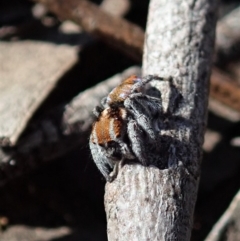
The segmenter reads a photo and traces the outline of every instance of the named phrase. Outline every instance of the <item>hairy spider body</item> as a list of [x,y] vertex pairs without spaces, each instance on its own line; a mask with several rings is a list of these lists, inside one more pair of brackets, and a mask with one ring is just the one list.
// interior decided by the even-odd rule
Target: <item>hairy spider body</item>
[[[140,92],[140,87],[136,88],[134,88],[136,84],[143,82],[141,81],[143,80],[135,75],[132,75],[126,79],[119,85],[113,89],[105,99],[105,103],[103,103],[103,105],[112,106],[118,106],[118,105],[123,103],[126,98],[134,91]],[[143,85],[140,86],[143,87]]]
[[117,173],[110,174],[113,169],[125,160],[136,160],[144,165],[148,165],[148,159],[146,155],[146,141],[151,143],[152,146],[155,146],[159,137],[159,131],[157,121],[158,117],[162,112],[162,104],[160,99],[143,94],[143,87],[149,82],[154,79],[163,80],[163,79],[152,75],[142,78],[132,75],[111,91],[107,97],[103,98],[102,103],[102,107],[97,106],[93,112],[96,117],[96,121],[93,126],[90,138],[90,147],[93,158],[98,168],[108,181],[111,181],[113,177]]
[[109,174],[114,167],[117,161],[124,159],[133,159],[135,158],[128,146],[125,142],[127,138],[126,133],[126,129],[127,111],[123,108],[110,108],[108,107],[101,112],[97,118],[97,121],[93,125],[92,132],[90,138],[90,148],[95,162],[99,169],[108,181],[112,180]]
[[123,130],[122,129],[123,122],[126,117],[127,114],[125,109],[121,108],[111,109],[112,108],[107,108],[102,111],[102,112],[99,117],[98,121],[96,121],[93,127],[93,133],[91,141],[95,144],[104,145],[106,145],[114,139],[120,138],[122,135]]
[[[125,122],[126,124],[127,113],[124,108],[105,108],[101,113],[98,120],[94,123],[91,136],[90,142],[103,148],[108,151],[105,155],[114,159],[118,159],[123,155],[128,158],[132,159],[133,156],[127,145],[122,141],[125,141],[126,127]],[[109,149],[112,149],[111,155],[109,156]]]

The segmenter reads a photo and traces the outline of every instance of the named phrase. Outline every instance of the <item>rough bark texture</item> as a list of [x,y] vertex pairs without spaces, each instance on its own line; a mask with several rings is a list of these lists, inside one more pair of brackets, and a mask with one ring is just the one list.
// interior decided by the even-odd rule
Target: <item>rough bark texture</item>
[[[126,165],[120,169],[120,173],[115,181],[106,185],[105,206],[108,222],[108,240],[190,240],[193,212],[197,193],[200,170],[201,152],[206,118],[209,78],[214,39],[216,12],[216,2],[211,0],[181,1],[152,0],[150,4],[145,43],[144,65],[143,69],[144,74],[157,74],[164,77],[173,77],[173,84],[178,92],[183,96],[183,101],[174,113],[177,118],[169,117],[169,121],[173,122],[173,129],[163,131],[159,134],[169,137],[167,145],[169,146],[168,152],[165,158],[169,167],[163,170],[153,167],[145,167],[138,165]],[[171,101],[168,100],[171,89],[169,84],[155,82],[154,86],[161,91],[164,107],[173,109]]]

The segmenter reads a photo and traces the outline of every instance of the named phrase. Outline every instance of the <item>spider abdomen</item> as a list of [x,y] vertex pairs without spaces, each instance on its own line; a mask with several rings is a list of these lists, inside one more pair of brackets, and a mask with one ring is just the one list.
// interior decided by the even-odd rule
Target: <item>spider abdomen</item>
[[[133,90],[133,86],[137,83],[141,82],[143,80],[135,75],[132,75],[126,79],[119,85],[112,90],[107,97],[106,101],[107,105],[111,106],[115,106],[120,104],[118,103],[123,103],[126,98],[131,94]],[[137,89],[137,91],[140,91],[140,89]]]
[[103,110],[103,111],[100,115],[97,121],[94,123],[92,131],[91,140],[92,143],[97,144],[102,146],[106,146],[111,142],[116,140],[117,139],[122,138],[124,121],[126,118],[127,114],[125,109],[123,108],[114,108],[116,109],[111,108],[107,108]]

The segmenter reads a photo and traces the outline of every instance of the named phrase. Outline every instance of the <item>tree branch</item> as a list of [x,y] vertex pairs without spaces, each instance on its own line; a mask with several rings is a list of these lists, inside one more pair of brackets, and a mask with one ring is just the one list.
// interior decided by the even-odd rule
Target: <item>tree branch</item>
[[[105,204],[108,222],[108,240],[190,240],[192,224],[192,218],[197,192],[200,170],[201,150],[206,122],[209,77],[210,73],[214,39],[216,12],[216,2],[211,0],[183,1],[174,1],[152,0],[149,7],[149,13],[145,44],[144,65],[144,74],[155,74],[166,77],[173,76],[173,84],[178,92],[182,94],[183,100],[174,114],[178,117],[170,116],[168,121],[172,123],[172,129],[160,131],[161,136],[166,138],[167,152],[161,153],[169,167],[161,170],[155,167],[144,167],[140,165],[124,165],[115,181],[106,185]],[[161,91],[164,106],[173,110],[175,106],[168,99],[171,89],[169,84],[156,82],[154,86]]]
[[62,19],[68,19],[78,24],[86,31],[97,37],[100,37],[101,39],[109,44],[114,46],[119,49],[126,54],[137,60],[141,59],[143,42],[143,38],[142,29],[136,25],[129,22],[123,19],[114,16],[105,12],[98,8],[98,6],[88,1],[84,0],[70,0],[66,1],[58,0],[36,0],[34,1],[42,3],[45,5],[53,12]]

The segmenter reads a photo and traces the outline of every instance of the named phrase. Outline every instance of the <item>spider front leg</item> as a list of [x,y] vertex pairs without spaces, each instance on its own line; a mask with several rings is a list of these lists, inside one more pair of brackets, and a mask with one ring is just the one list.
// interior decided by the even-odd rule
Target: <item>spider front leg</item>
[[93,159],[96,165],[105,178],[107,180],[111,180],[110,174],[114,167],[114,163],[106,156],[106,152],[105,149],[97,144],[95,144],[90,141],[90,143],[89,143],[92,156],[93,156]]
[[160,99],[146,95],[144,95],[141,93],[135,93],[137,94],[132,94],[125,100],[124,105],[127,110],[132,114],[133,118],[138,124],[145,132],[149,138],[149,139],[155,143],[159,142],[158,141],[159,136],[160,128],[158,124],[159,120],[163,113],[162,103]]
[[147,152],[145,140],[144,133],[140,126],[138,125],[137,121],[132,119],[133,120],[129,120],[127,130],[129,139],[131,143],[131,146],[132,150],[136,156],[136,157],[142,165],[147,166],[149,162],[146,154]]
[[140,81],[134,84],[132,89],[131,92],[131,93],[135,93],[139,92],[139,88],[140,89],[147,84],[153,80],[156,80],[163,81],[168,79],[165,79],[156,75],[148,75],[146,76],[145,76],[141,78],[139,78]]
[[137,159],[129,147],[129,143],[125,143],[123,139],[125,134],[126,129],[124,128],[122,135],[118,138],[116,138],[115,134],[111,132],[114,130],[108,130],[112,140],[104,143],[99,143],[97,137],[101,137],[102,136],[97,136],[97,134],[96,130],[93,131],[90,137],[90,141],[89,143],[92,156],[95,163],[100,171],[106,179],[107,181],[111,182],[117,176],[118,170],[123,164],[125,160]]
[[108,96],[104,97],[101,99],[101,105],[105,108],[109,107],[108,102]]
[[[106,152],[106,156],[108,159],[112,159],[112,161],[114,165],[112,172],[108,175],[107,181],[112,182],[112,180],[114,180],[118,173],[120,168],[123,166],[125,161],[127,160],[131,160],[136,159],[136,157],[130,149],[129,147],[129,143],[125,143],[125,141],[121,138],[116,138],[114,141],[115,148],[116,148],[115,151],[117,150],[118,154],[118,158],[113,158],[113,153]],[[117,148],[116,147],[117,146]]]

